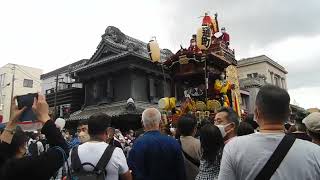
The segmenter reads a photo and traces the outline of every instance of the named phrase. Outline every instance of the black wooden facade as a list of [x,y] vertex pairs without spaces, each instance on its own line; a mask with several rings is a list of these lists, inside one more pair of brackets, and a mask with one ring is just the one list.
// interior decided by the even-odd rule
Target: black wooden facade
[[[125,129],[124,124],[131,124],[129,128],[138,128],[140,126],[140,116],[143,110],[148,107],[156,107],[159,99],[163,97],[172,95],[173,91],[170,87],[172,82],[168,70],[163,68],[160,64],[153,63],[150,59],[147,50],[147,44],[124,34],[116,27],[109,26],[106,30],[104,35],[102,35],[102,39],[98,46],[96,51],[84,66],[74,69],[72,73],[73,77],[79,82],[83,83],[84,91],[84,104],[82,110],[76,112],[71,115],[68,121],[87,119],[93,114],[98,112],[107,114],[115,120],[114,124],[121,126]],[[161,51],[162,62],[172,54],[170,50],[165,49]],[[128,109],[127,101],[131,97],[135,103],[135,109]]]

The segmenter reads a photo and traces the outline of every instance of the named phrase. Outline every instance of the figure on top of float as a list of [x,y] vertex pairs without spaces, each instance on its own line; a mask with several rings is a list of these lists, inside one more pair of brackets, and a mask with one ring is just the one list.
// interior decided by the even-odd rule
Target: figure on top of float
[[188,51],[190,51],[196,53],[201,53],[201,51],[198,47],[196,43],[196,38],[193,37],[190,41],[190,45],[188,49]]
[[216,95],[220,97],[221,103],[224,107],[230,107],[230,102],[227,94],[233,87],[233,86],[230,82],[226,80],[226,76],[224,72],[223,71],[220,75],[220,79],[216,79],[214,85],[214,90]]
[[204,15],[202,22],[202,26],[209,26],[211,29],[212,30],[212,34],[213,34],[219,31],[217,18],[217,14],[215,14],[215,18],[213,19],[207,14],[209,13],[205,13],[205,17]]
[[226,31],[225,27],[223,27],[221,28],[221,32],[222,34],[221,39],[226,45],[228,47],[230,43],[230,36]]

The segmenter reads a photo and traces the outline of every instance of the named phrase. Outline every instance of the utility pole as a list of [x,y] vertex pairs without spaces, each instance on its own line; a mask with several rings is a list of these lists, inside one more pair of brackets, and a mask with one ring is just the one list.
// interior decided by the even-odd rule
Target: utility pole
[[10,108],[10,112],[9,116],[11,119],[11,115],[12,111],[11,113],[12,106],[12,103],[14,95],[14,87],[15,83],[14,85],[15,79],[15,72],[16,66],[14,63],[12,68],[13,72],[13,73],[11,85],[12,86],[11,91],[11,95]]
[[54,102],[54,110],[53,115],[55,121],[56,118],[56,108],[57,94],[58,88],[59,74],[57,74],[56,77],[55,81],[56,81],[55,93]]
[[54,104],[54,110],[53,115],[54,119],[58,118],[56,117],[57,109],[56,111],[57,107],[56,109],[57,103],[57,98],[58,88],[59,80],[64,78],[59,78],[60,75],[58,74],[57,73],[55,81],[56,85],[55,89]]

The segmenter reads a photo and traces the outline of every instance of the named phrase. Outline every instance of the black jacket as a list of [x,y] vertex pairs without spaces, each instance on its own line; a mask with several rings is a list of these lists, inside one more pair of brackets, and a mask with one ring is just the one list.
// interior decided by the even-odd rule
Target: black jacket
[[[6,143],[2,142],[0,145],[0,179],[3,180],[27,179],[34,180],[47,180],[54,175],[59,168],[63,165],[64,161],[62,152],[56,149],[50,149],[39,156],[33,157],[29,156],[18,159],[13,158],[7,160],[6,155],[10,145]],[[62,148],[65,152],[68,157],[69,151],[68,146],[61,133],[52,120],[48,120],[44,125],[41,132],[45,135],[49,143],[50,147],[58,146]]]

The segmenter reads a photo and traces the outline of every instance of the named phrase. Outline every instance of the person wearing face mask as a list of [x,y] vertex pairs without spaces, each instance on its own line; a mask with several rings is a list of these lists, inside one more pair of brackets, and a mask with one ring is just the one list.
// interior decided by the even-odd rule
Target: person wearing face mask
[[219,128],[224,139],[225,144],[227,143],[233,138],[237,136],[237,131],[239,124],[239,118],[237,114],[232,108],[224,107],[223,108],[219,110],[217,114],[215,116],[215,122],[214,124]]
[[287,120],[290,114],[289,108],[290,104],[290,96],[286,90],[274,85],[266,85],[261,87],[256,97],[254,114],[260,127],[260,132],[235,138],[225,145],[221,162],[219,176],[219,180],[243,180],[264,179],[281,180],[285,179],[296,180],[308,179],[316,180],[320,179],[320,147],[306,140],[296,139],[292,136],[285,134],[284,128],[284,124]]
[[48,143],[51,147],[55,146],[60,148],[60,150],[56,148],[52,148],[38,156],[25,156],[26,150],[26,137],[23,131],[17,127],[17,123],[21,115],[26,108],[18,109],[16,102],[16,96],[13,100],[11,106],[11,115],[10,120],[7,124],[5,129],[1,136],[0,149],[0,180],[31,179],[48,179],[54,175],[63,164],[65,160],[63,157],[67,156],[69,152],[68,146],[61,133],[49,116],[49,108],[44,96],[38,94],[38,99],[35,99],[32,108],[38,119],[43,125],[41,132],[47,137]]

